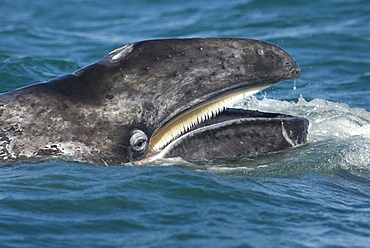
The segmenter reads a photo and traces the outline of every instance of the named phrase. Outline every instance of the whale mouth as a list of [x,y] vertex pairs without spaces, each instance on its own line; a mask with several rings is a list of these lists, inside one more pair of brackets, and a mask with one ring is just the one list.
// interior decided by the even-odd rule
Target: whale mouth
[[193,130],[202,123],[215,117],[224,111],[228,107],[243,99],[251,96],[267,88],[272,85],[288,80],[295,80],[299,77],[301,72],[298,64],[293,58],[290,65],[290,70],[278,80],[270,82],[258,83],[253,86],[240,86],[235,88],[223,90],[222,92],[215,93],[211,96],[203,99],[194,104],[187,106],[163,122],[154,132],[151,138],[150,137],[148,152],[151,154],[157,154],[166,147],[169,143],[190,131]]
[[160,126],[153,134],[150,140],[149,149],[149,153],[157,153],[172,141],[183,135],[202,123],[207,121],[223,112],[226,108],[245,98],[249,97],[265,89],[274,84],[258,85],[257,86],[245,88],[245,87],[238,88],[226,91],[192,105],[186,107]]

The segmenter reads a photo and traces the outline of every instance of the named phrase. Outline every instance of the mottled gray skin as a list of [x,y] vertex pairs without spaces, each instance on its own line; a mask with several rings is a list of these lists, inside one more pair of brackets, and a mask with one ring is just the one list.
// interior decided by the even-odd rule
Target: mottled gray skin
[[252,87],[258,85],[270,85],[283,81],[296,79],[300,73],[299,67],[292,57],[282,49],[270,43],[248,39],[217,38],[213,39],[186,39],[152,40],[135,43],[116,50],[99,61],[72,74],[60,77],[45,83],[37,84],[0,95],[0,161],[7,163],[17,160],[56,157],[101,165],[115,165],[129,162],[129,139],[133,130],[140,128],[149,138],[159,125],[184,107],[225,91],[241,87]]

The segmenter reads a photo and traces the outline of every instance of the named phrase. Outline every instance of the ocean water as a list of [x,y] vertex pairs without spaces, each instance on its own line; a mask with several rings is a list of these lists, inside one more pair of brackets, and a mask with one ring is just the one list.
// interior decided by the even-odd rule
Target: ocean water
[[284,82],[238,103],[238,107],[291,114],[307,118],[310,122],[308,144],[289,150],[253,158],[213,159],[188,162],[178,158],[156,161],[145,166],[134,165],[111,167],[102,167],[74,162],[40,162],[0,168],[0,247],[255,247],[370,247],[370,28],[370,5],[368,0],[308,0],[260,0],[198,1],[142,0],[121,1],[73,0],[18,1],[0,0],[0,93],[47,80],[74,71],[98,60],[114,49],[135,41],[163,38],[216,37],[239,37],[265,40],[279,45],[291,53],[301,66],[302,76],[295,82]]

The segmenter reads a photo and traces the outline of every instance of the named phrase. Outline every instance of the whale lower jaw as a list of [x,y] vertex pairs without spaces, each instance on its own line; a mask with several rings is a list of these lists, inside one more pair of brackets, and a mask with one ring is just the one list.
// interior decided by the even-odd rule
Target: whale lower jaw
[[[185,134],[173,140],[168,144],[158,153],[149,153],[147,158],[142,161],[150,161],[164,158],[179,157],[190,160],[206,158],[252,157],[278,151],[305,144],[307,141],[308,120],[298,117],[276,113],[266,113],[257,111],[228,108],[217,116],[195,126]],[[188,154],[188,158],[183,156]]]

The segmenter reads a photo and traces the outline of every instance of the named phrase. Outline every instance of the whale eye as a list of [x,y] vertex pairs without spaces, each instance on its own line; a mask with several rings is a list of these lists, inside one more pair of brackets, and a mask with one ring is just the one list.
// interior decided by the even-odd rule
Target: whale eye
[[257,49],[259,50],[257,51],[259,55],[263,55],[264,53],[265,52],[261,49]]
[[134,130],[132,133],[130,140],[129,153],[129,157],[130,161],[135,161],[139,160],[144,157],[147,151],[148,147],[148,138],[146,134],[143,131],[139,130]]
[[130,149],[134,152],[140,152],[144,151],[147,147],[148,142],[148,139],[145,133],[140,130],[134,130],[130,139]]

